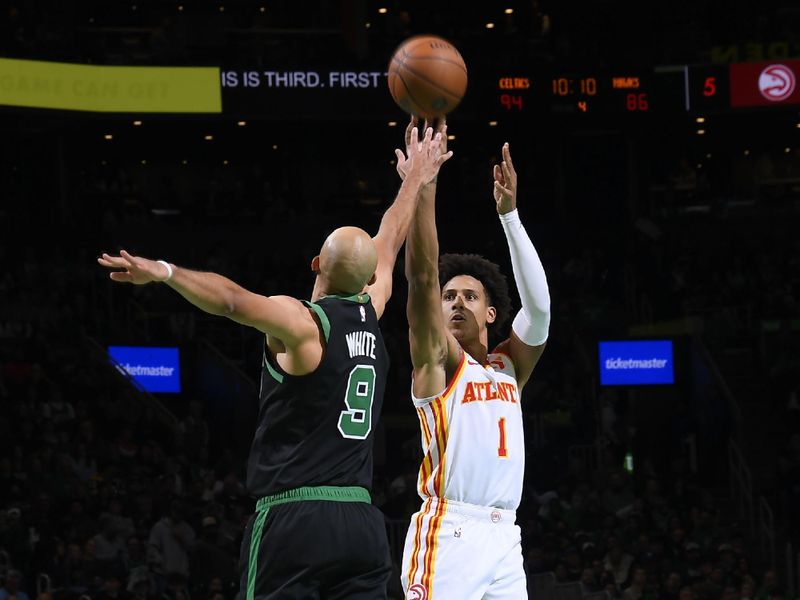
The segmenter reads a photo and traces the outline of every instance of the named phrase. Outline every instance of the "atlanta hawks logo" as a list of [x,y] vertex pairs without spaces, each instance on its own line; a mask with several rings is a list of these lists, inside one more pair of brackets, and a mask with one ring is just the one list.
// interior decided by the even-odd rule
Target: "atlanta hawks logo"
[[792,69],[787,66],[780,64],[768,65],[761,73],[758,82],[760,92],[764,98],[771,101],[778,102],[785,100],[791,96],[795,89],[796,83],[796,79],[795,74]]
[[428,600],[428,592],[426,587],[418,583],[412,585],[409,589],[406,596],[406,600]]

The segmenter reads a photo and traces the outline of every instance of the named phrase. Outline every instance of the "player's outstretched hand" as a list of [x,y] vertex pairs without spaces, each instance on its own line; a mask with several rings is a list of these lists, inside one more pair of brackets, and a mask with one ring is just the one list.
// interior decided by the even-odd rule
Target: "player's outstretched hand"
[[510,153],[509,144],[505,143],[501,150],[503,159],[500,165],[495,165],[493,170],[494,184],[493,194],[495,199],[497,212],[500,214],[505,214],[516,209],[517,191],[517,175],[512,162]]
[[401,180],[405,180],[407,169],[407,158],[410,154],[411,143],[412,139],[418,141],[419,137],[418,132],[418,118],[412,115],[406,128],[404,133],[405,153],[400,149],[395,149],[395,154],[397,158],[396,167]]
[[119,256],[114,256],[104,253],[97,260],[99,264],[110,269],[121,269],[110,272],[110,278],[117,282],[125,282],[140,285],[149,283],[166,281],[170,274],[169,269],[163,264],[146,258],[133,256],[121,249]]
[[[434,130],[426,118],[423,130],[425,134],[422,140],[419,139],[419,119],[415,116],[411,116],[404,135],[405,147],[405,153],[399,149],[395,150],[397,161],[397,172],[404,181],[409,168],[412,151],[419,151],[422,144],[430,144],[429,148],[434,149],[441,157],[441,161],[435,169],[438,175],[438,168],[452,156],[452,152],[447,151],[447,130],[446,119],[443,117],[439,119]],[[427,135],[429,130],[433,133],[432,138],[428,139]],[[426,184],[434,179],[436,175],[426,180]]]

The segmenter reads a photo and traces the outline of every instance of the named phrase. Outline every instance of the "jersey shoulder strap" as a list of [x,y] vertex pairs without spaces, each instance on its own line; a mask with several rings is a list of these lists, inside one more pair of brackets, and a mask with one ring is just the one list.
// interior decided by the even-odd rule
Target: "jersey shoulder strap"
[[326,343],[328,342],[330,335],[330,328],[331,330],[330,322],[327,315],[324,310],[320,305],[310,301],[304,301],[305,305],[312,309],[319,319],[323,332]]

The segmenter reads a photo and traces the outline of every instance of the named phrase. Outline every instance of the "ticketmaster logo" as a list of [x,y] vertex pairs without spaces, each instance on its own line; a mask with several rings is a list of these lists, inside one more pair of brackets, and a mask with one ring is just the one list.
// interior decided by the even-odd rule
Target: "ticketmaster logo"
[[661,385],[674,383],[674,370],[673,349],[672,340],[618,340],[614,341],[600,341],[598,349],[600,385]]
[[172,377],[175,370],[175,368],[161,365],[157,366],[137,365],[133,365],[126,363],[121,365],[126,372],[132,376],[144,376],[167,377]]
[[181,389],[180,364],[179,349],[175,347],[108,346],[108,351],[114,365],[118,371],[131,379],[135,386],[150,392],[165,393],[180,393]]
[[668,362],[666,359],[653,358],[649,359],[624,359],[620,357],[615,358],[609,358],[605,360],[605,369],[661,369],[665,368]]

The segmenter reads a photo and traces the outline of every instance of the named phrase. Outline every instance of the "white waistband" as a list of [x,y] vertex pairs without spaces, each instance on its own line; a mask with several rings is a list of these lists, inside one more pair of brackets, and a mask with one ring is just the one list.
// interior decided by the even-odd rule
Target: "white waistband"
[[435,510],[441,501],[446,502],[445,513],[452,513],[466,516],[479,521],[487,521],[498,524],[507,524],[512,525],[516,523],[516,511],[491,507],[477,505],[445,499],[431,498],[431,510]]

